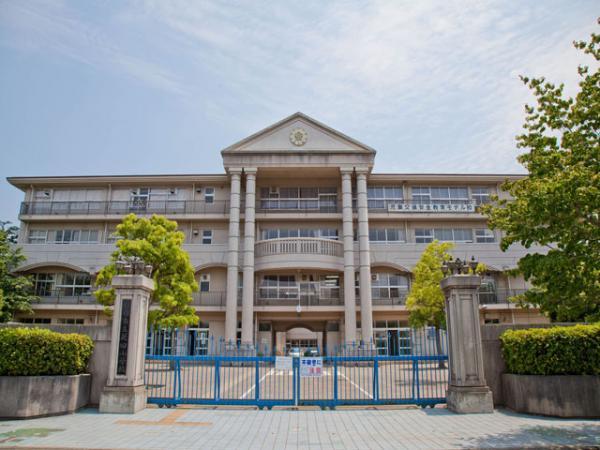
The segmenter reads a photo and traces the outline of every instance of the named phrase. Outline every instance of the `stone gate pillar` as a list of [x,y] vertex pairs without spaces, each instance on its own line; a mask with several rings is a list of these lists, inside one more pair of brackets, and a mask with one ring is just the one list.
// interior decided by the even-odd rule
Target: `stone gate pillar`
[[447,397],[448,409],[458,413],[493,413],[493,406],[492,393],[485,381],[483,365],[479,310],[478,288],[481,284],[481,277],[474,275],[452,275],[442,280],[441,285],[445,295],[449,351],[450,375]]
[[104,413],[134,413],[146,407],[146,394],[144,382],[144,364],[147,330],[147,320],[150,297],[154,289],[154,283],[152,279],[140,274],[135,275],[117,275],[113,277],[112,284],[116,296],[114,306],[111,341],[108,379],[100,398],[99,412]]

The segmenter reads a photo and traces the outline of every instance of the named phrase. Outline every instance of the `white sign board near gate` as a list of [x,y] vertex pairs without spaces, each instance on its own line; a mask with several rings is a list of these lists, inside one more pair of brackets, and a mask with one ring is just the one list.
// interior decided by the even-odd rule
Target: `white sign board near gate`
[[280,356],[276,356],[275,363],[275,369],[278,370],[284,370],[289,371],[293,369],[293,358],[291,357]]
[[323,374],[323,357],[301,357],[300,360],[300,377],[321,377]]

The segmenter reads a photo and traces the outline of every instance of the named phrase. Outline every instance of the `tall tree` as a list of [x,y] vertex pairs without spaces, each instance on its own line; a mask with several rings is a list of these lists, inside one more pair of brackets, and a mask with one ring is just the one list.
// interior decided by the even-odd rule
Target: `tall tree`
[[517,270],[535,287],[520,298],[522,302],[537,305],[554,319],[562,321],[600,320],[600,70],[597,65],[600,60],[600,35],[592,34],[589,42],[577,42],[573,45],[595,60],[595,71],[586,66],[580,66],[578,71],[581,78],[576,98],[564,97],[562,83],[558,87],[542,78],[521,77],[524,84],[529,87],[536,99],[535,106],[526,105],[525,132],[517,137],[518,147],[526,150],[517,159],[528,170],[528,176],[520,180],[504,182],[502,188],[510,193],[512,199],[498,200],[482,209],[488,215],[490,226],[505,230],[500,247],[505,250],[514,243],[520,243],[527,248],[538,245],[546,247],[547,253],[533,252],[520,259]]
[[[448,242],[439,242],[437,240],[430,243],[423,252],[414,269],[414,279],[407,298],[406,307],[410,313],[409,318],[410,325],[414,327],[432,326],[436,327],[436,350],[438,354],[442,354],[440,330],[446,326],[445,305],[445,297],[440,285],[441,280],[445,277],[442,271],[442,265],[444,261],[450,261],[451,255],[447,252],[453,248],[453,244]],[[440,367],[444,367],[443,361],[440,361]]]
[[33,288],[33,284],[31,278],[27,276],[19,275],[14,274],[14,271],[26,260],[25,256],[21,253],[21,249],[14,246],[10,239],[10,235],[8,230],[0,229],[0,322],[6,322],[14,319],[15,313],[19,312],[28,313],[32,313],[31,302],[38,298],[32,294]]
[[9,225],[12,223],[9,221],[0,221],[0,230],[5,231],[7,234],[7,238],[9,242],[13,244],[17,244],[18,240],[19,232],[19,227]]
[[198,287],[188,253],[182,247],[185,238],[183,233],[177,230],[177,223],[162,216],[154,215],[150,218],[140,218],[131,213],[117,226],[116,233],[119,238],[116,244],[117,250],[111,254],[111,262],[98,273],[96,284],[99,288],[95,294],[99,302],[107,308],[114,304],[115,294],[110,287],[113,276],[118,274],[117,260],[139,257],[148,265],[152,266],[152,277],[155,283],[155,289],[151,300],[159,304],[159,309],[151,311],[149,322],[167,327],[178,327],[198,323],[198,317],[189,305],[192,300],[192,292],[197,291]]

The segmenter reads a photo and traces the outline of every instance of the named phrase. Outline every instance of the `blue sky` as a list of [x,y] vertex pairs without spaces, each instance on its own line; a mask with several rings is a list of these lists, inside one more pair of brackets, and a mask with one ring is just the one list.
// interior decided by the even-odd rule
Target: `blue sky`
[[576,64],[589,61],[571,46],[573,39],[584,39],[597,28],[598,1],[327,1],[177,1],[155,0],[121,1],[0,1],[0,219],[16,220],[21,193],[4,181],[5,176],[44,175],[172,173],[222,173],[220,149],[299,110],[377,149],[375,172],[519,172],[514,136],[520,131],[524,103],[531,100],[518,74],[541,75],[565,84],[571,93],[577,84]]

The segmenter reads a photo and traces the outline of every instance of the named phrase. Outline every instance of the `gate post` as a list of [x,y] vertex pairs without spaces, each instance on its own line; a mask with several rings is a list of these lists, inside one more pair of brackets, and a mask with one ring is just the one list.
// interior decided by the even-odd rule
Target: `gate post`
[[147,330],[147,319],[150,296],[154,289],[154,283],[152,279],[142,274],[130,275],[117,275],[113,277],[112,284],[116,296],[114,306],[108,377],[107,381],[100,398],[99,412],[104,413],[134,413],[146,407],[146,393],[144,379],[144,364]]
[[484,376],[480,324],[478,290],[481,284],[481,277],[474,275],[463,275],[459,274],[451,275],[441,281],[441,287],[444,292],[445,296],[449,350],[450,376],[447,392],[447,404],[449,410],[459,413],[493,413],[493,403],[492,394],[487,384]]

